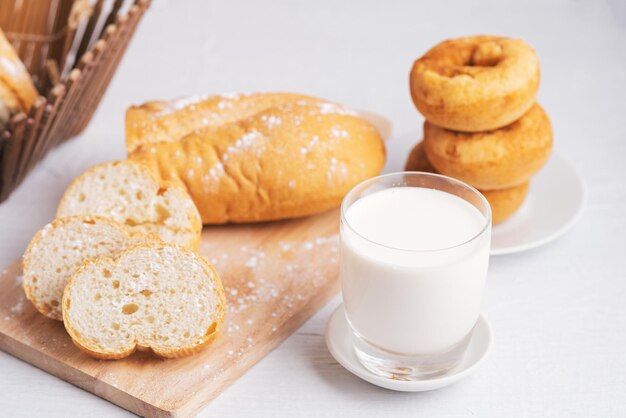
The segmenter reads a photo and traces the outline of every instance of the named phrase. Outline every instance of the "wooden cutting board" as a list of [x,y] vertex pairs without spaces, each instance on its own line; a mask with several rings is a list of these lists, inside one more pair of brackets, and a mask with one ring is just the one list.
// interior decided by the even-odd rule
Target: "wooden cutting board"
[[21,269],[19,260],[0,274],[0,349],[139,415],[154,417],[189,417],[195,414],[294,331],[308,318],[325,304],[338,290],[338,210],[303,219],[251,225],[208,227],[204,229],[200,253],[213,263],[219,271],[226,291],[228,305],[221,337],[205,351],[191,357],[172,360],[159,359],[149,353],[136,353],[129,358],[117,361],[97,361],[84,354],[73,345],[62,324],[39,315],[24,295],[21,285]]

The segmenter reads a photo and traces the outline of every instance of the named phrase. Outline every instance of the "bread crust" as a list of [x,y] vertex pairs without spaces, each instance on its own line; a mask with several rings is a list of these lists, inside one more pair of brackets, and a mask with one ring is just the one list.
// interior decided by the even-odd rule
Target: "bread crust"
[[219,126],[239,121],[267,109],[283,103],[294,102],[299,100],[320,101],[322,100],[300,94],[286,93],[227,93],[223,95],[183,97],[168,101],[150,101],[138,106],[131,106],[126,112],[125,124],[126,128],[126,145],[128,154],[132,154],[137,148],[149,144],[165,142],[173,142],[197,130],[212,126]]
[[0,28],[0,83],[6,88],[0,89],[3,93],[0,100],[10,103],[19,103],[19,109],[27,114],[33,103],[37,97],[38,93],[26,68],[19,58],[15,50],[3,32]]
[[481,190],[492,190],[515,187],[527,182],[548,161],[552,148],[552,130],[548,116],[539,105],[535,104],[524,116],[506,127],[491,131],[474,133],[456,132],[441,128],[428,122],[424,122],[424,149],[429,160],[438,172],[466,182]]
[[496,129],[508,125],[526,113],[533,103],[539,86],[540,70],[538,59],[533,49],[522,40],[495,36],[481,35],[447,40],[435,46],[415,62],[410,73],[410,90],[414,104],[430,123],[448,129],[466,132],[474,132]]
[[[509,188],[489,191],[479,190],[485,197],[491,206],[492,212],[492,221],[493,225],[501,223],[510,217],[521,207],[527,196],[530,183],[526,182],[520,185]],[[429,161],[424,149],[423,142],[420,142],[411,149],[405,168],[408,171],[417,171],[435,173],[440,174]]]
[[[338,206],[346,193],[360,181],[378,174],[385,163],[385,148],[381,136],[371,124],[345,108],[319,99],[300,96],[295,101],[291,96],[287,101],[271,106],[233,122],[201,128],[173,141],[151,142],[147,140],[139,146],[135,130],[126,133],[130,140],[130,158],[148,165],[164,179],[184,184],[194,201],[205,224],[253,222],[299,217],[321,212]],[[188,107],[177,111],[182,115],[193,115],[197,110]],[[138,118],[135,107],[131,119]],[[251,97],[262,98],[263,94]]]
[[[151,351],[158,356],[165,358],[177,358],[187,356],[201,351],[217,337],[222,326],[226,301],[225,292],[218,274],[214,267],[204,258],[196,253],[184,247],[170,244],[141,243],[131,246],[119,253],[116,257],[88,260],[75,271],[65,289],[62,302],[63,318],[64,325],[73,342],[78,348],[94,358],[105,360],[114,360],[128,357],[136,351]],[[120,351],[102,351],[90,345],[72,326],[69,312],[71,301],[69,294],[78,276],[88,265],[98,263],[102,261],[116,263],[126,255],[138,251],[152,250],[157,251],[167,248],[175,248],[198,260],[206,269],[217,293],[218,304],[215,311],[216,319],[209,327],[199,343],[188,346],[180,346],[170,350],[161,348],[157,346],[142,346],[137,342],[126,350]]]

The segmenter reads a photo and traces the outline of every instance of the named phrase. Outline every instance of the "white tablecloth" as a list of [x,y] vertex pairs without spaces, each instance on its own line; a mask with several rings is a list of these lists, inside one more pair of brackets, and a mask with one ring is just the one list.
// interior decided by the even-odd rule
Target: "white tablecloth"
[[[203,411],[202,416],[280,416],[507,417],[511,416],[626,417],[626,4],[623,0],[597,1],[560,0],[556,1],[354,1],[171,1],[157,0],[146,16],[91,124],[81,136],[54,150],[0,209],[0,268],[20,256],[33,233],[53,217],[58,199],[72,178],[95,163],[124,157],[123,136],[124,108],[151,99],[210,92],[272,90],[305,92],[385,115],[395,124],[386,171],[401,170],[409,148],[420,138],[422,117],[414,110],[408,91],[408,72],[414,59],[443,38],[482,33],[520,36],[536,48],[543,67],[539,100],[552,118],[557,151],[574,162],[583,175],[589,194],[582,219],[568,234],[545,247],[517,255],[496,257],[491,260],[484,310],[494,329],[495,346],[490,358],[477,373],[456,385],[430,393],[412,394],[390,392],[361,381],[338,365],[326,350],[323,335],[328,316],[340,300],[339,296]],[[0,417],[41,416],[56,417],[125,416],[129,413],[0,351]]]

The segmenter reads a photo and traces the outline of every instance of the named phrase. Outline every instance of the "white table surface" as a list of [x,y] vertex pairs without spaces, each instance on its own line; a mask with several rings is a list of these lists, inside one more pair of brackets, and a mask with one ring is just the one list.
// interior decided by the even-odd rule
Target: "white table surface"
[[[587,204],[580,222],[566,235],[547,246],[518,255],[495,257],[491,261],[484,308],[495,333],[495,346],[490,358],[476,374],[449,388],[422,394],[393,393],[363,382],[339,366],[326,350],[323,335],[328,316],[341,300],[339,296],[206,408],[200,416],[277,416],[512,417],[626,417],[626,13],[624,0],[598,1],[434,1],[422,2],[360,1],[169,1],[157,0],[145,18],[91,124],[81,136],[52,151],[8,201],[0,205],[0,268],[20,256],[34,232],[52,218],[59,198],[70,180],[92,164],[123,157],[123,119],[126,106],[150,99],[209,92],[271,90],[305,92],[385,115],[395,124],[386,171],[401,170],[409,148],[420,138],[422,119],[414,109],[408,93],[408,72],[414,59],[443,38],[480,33],[504,34],[523,38],[535,47],[542,63],[542,80],[539,97],[554,125],[556,150],[577,164],[587,186]],[[130,415],[127,411],[0,352],[0,416],[93,417]]]

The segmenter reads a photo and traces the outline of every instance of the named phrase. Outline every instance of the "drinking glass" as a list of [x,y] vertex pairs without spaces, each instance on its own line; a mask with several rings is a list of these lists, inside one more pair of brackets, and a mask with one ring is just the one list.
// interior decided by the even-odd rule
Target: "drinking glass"
[[[442,175],[418,172],[400,172],[368,179],[355,187],[345,196],[341,208],[340,234],[341,242],[341,280],[345,314],[351,329],[354,350],[360,362],[369,370],[378,375],[399,380],[420,380],[444,374],[459,364],[471,338],[472,331],[479,317],[487,272],[490,248],[491,226],[491,210],[487,201],[479,191],[460,181]],[[387,189],[405,187],[433,189],[451,194],[471,204],[482,216],[479,221],[482,226],[472,238],[443,248],[414,249],[393,247],[370,240],[356,227],[350,224],[348,213],[352,205],[368,195]],[[393,216],[393,206],[385,213],[377,213],[370,221],[374,223],[381,221],[376,216]]]

